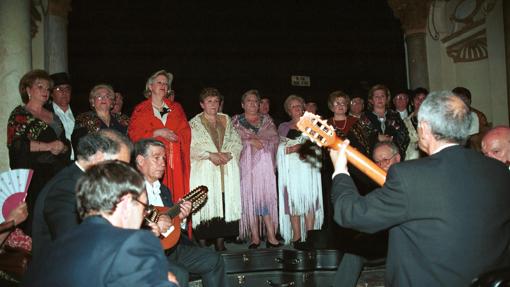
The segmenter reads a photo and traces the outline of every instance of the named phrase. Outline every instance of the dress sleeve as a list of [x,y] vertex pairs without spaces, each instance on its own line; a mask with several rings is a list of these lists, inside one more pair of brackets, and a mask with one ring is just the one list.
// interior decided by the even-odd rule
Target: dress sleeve
[[10,169],[23,168],[28,168],[30,165],[29,152],[30,154],[30,141],[27,135],[26,127],[28,119],[27,115],[22,114],[17,112],[19,108],[16,108],[11,114],[8,120],[7,129],[7,144],[9,151]]
[[138,105],[134,110],[131,117],[128,127],[128,135],[131,140],[135,142],[143,138],[148,138],[153,136],[154,129],[151,124],[151,120],[147,113],[147,109],[145,109],[145,102]]

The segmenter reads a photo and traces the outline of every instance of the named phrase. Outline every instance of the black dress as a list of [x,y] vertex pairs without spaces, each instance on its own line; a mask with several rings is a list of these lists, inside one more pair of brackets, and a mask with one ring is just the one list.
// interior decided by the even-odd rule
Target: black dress
[[[64,128],[58,116],[53,116],[53,122],[49,124],[34,117],[25,107],[20,105],[13,110],[9,118],[7,128],[7,144],[9,151],[10,169],[32,169],[33,173],[26,200],[28,206],[29,218],[25,222],[29,224],[24,228],[26,233],[30,235],[30,230],[31,216],[35,202],[40,191],[43,187],[56,173],[70,163],[70,143],[65,137],[65,133]],[[56,140],[61,140],[67,147],[66,153],[55,155],[48,151],[35,152],[30,150],[30,141],[51,142]]]

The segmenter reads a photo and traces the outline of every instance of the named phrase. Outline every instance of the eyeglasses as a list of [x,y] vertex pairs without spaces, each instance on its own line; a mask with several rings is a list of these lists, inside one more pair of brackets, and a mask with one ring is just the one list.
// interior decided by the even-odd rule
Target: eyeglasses
[[148,214],[149,213],[151,208],[150,207],[150,206],[145,203],[144,203],[138,199],[137,198],[133,198],[133,200],[141,204],[144,208],[144,215]]
[[106,99],[110,100],[114,100],[114,97],[107,95],[99,95],[95,97],[95,99],[100,100],[106,100]]
[[398,153],[399,152],[395,152],[391,157],[387,159],[375,160],[375,163],[378,165],[388,165],[391,161]]
[[334,102],[333,105],[336,106],[347,106],[347,103],[343,102],[341,102],[337,101],[339,102]]

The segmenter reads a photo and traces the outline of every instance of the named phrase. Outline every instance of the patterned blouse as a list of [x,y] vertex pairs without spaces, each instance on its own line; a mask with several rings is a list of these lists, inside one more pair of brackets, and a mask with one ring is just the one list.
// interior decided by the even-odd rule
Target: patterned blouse
[[399,149],[402,158],[405,158],[405,152],[409,143],[409,138],[407,129],[398,112],[391,110],[387,110],[384,118],[380,118],[371,111],[365,111],[357,122],[354,124],[349,132],[348,137],[351,142],[351,144],[367,156],[371,156],[374,147],[378,140],[378,134],[384,134],[392,137],[392,141],[396,144]]

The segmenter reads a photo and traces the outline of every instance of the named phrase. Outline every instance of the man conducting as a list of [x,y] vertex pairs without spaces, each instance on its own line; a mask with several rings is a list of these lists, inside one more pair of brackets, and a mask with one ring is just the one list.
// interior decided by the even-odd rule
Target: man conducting
[[359,195],[346,167],[345,148],[348,142],[342,145],[340,151],[331,151],[331,158],[335,165],[332,196],[335,211],[334,218],[337,223],[345,227],[370,233],[389,228],[389,242],[386,269],[386,286],[468,286],[473,278],[484,272],[508,263],[507,247],[510,243],[510,174],[503,164],[461,146],[468,139],[471,122],[470,110],[462,100],[450,92],[434,92],[429,95],[420,108],[418,119],[419,146],[429,157],[394,165],[390,168],[384,186],[363,197]]

